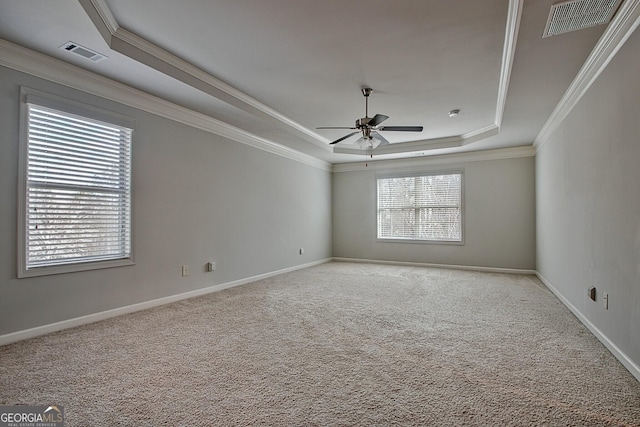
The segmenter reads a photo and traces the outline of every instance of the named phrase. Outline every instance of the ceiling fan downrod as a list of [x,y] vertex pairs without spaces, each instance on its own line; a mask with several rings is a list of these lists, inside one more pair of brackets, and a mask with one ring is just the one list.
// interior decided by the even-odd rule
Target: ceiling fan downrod
[[365,97],[365,118],[368,118],[368,101],[369,97],[373,90],[374,89],[367,87],[365,87],[361,89],[362,91],[362,93]]
[[370,131],[371,133],[371,127],[367,125],[369,125],[371,119],[368,115],[368,102],[370,94],[373,92],[373,88],[365,87],[361,89],[362,93],[365,98],[365,116],[362,118],[356,120],[355,127],[363,132],[363,139],[371,139]]

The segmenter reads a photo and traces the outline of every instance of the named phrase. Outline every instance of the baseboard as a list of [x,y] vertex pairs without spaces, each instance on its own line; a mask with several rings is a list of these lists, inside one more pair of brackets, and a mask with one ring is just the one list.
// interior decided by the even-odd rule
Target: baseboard
[[15,332],[3,335],[0,335],[0,346],[32,338],[50,333],[83,325],[159,306],[191,298],[200,296],[264,279],[286,273],[330,262],[331,258],[325,259],[270,272],[233,281],[183,293],[130,305],[66,320],[29,329]]
[[547,280],[538,272],[536,271],[536,275],[545,286],[579,319],[593,334],[623,365],[639,382],[640,380],[640,367],[632,360],[620,349],[601,331],[592,323],[564,296]]
[[332,260],[342,262],[350,262],[365,263],[389,265],[414,266],[449,269],[464,270],[495,273],[520,274],[535,275],[536,271],[535,270],[492,267],[472,266],[426,263],[412,262],[392,261],[367,259],[361,259],[338,257],[333,257]]

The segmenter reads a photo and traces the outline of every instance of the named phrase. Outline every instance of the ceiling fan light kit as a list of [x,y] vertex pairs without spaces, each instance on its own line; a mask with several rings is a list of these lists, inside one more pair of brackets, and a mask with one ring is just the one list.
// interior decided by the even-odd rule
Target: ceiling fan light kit
[[379,125],[390,117],[379,113],[372,117],[368,117],[368,101],[369,97],[374,90],[369,87],[365,87],[360,90],[365,98],[365,117],[357,119],[354,127],[319,127],[316,129],[348,129],[354,131],[330,143],[332,145],[339,143],[361,132],[362,136],[354,143],[362,148],[370,150],[389,144],[388,140],[382,136],[379,132],[384,131],[421,132],[424,128],[421,126],[381,126]]

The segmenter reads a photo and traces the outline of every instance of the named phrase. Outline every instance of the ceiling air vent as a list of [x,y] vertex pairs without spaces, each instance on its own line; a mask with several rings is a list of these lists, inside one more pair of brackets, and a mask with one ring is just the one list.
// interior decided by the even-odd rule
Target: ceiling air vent
[[622,0],[570,0],[560,2],[552,5],[543,35],[543,38],[602,24],[609,22],[615,13]]
[[66,43],[59,48],[71,52],[80,56],[93,62],[100,62],[108,57],[78,44],[70,41]]

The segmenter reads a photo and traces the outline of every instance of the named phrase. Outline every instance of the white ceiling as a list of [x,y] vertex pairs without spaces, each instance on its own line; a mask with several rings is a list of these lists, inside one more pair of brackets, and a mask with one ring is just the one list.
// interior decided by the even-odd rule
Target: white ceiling
[[[315,130],[320,126],[350,126],[365,113],[361,87],[373,87],[368,114],[382,113],[391,117],[383,125],[424,125],[422,133],[384,132],[391,144],[375,155],[384,159],[531,145],[605,30],[604,25],[542,39],[542,35],[553,0],[327,0],[183,0],[179,2],[166,0],[0,0],[0,37],[121,82],[222,121],[266,139],[332,163],[362,161],[362,157],[332,151],[336,147],[349,150],[351,139],[331,147],[328,143],[349,132],[340,130]],[[58,48],[70,40],[108,56],[107,60],[95,64]],[[448,118],[450,109],[462,109],[458,117]]]

